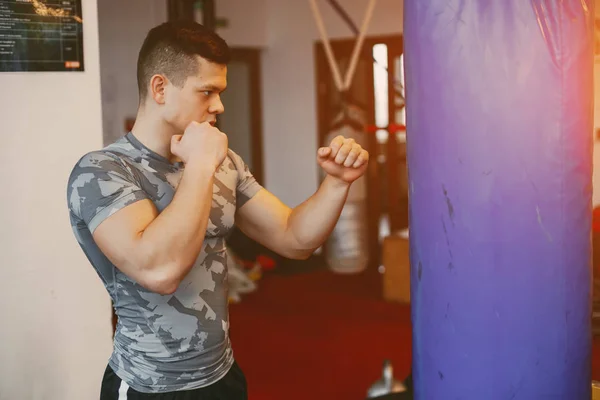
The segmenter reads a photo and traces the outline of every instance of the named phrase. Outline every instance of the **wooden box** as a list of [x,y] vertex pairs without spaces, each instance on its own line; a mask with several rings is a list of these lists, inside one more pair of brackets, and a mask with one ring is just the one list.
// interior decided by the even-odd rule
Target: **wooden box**
[[592,400],[600,400],[600,382],[596,381],[592,381]]
[[409,248],[409,240],[396,234],[392,234],[384,239],[383,244],[383,265],[385,269],[383,276],[383,297],[388,301],[404,303],[410,303],[410,271]]

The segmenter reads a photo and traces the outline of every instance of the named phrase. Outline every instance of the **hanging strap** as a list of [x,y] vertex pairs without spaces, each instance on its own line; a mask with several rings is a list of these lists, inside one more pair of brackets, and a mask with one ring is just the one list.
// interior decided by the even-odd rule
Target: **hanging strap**
[[373,12],[376,0],[369,0],[366,13],[356,42],[353,50],[349,67],[346,73],[345,79],[343,80],[337,63],[335,59],[320,11],[315,0],[309,0],[316,24],[323,42],[328,62],[331,69],[336,87],[340,92],[344,92],[349,89],[356,69],[360,53]]

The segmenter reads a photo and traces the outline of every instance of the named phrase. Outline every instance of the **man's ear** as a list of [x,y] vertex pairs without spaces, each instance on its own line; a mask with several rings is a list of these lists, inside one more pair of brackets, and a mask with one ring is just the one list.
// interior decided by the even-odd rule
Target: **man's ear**
[[150,81],[150,95],[154,101],[158,104],[164,104],[165,100],[165,91],[168,81],[165,76],[160,74],[155,74],[157,75],[153,75]]

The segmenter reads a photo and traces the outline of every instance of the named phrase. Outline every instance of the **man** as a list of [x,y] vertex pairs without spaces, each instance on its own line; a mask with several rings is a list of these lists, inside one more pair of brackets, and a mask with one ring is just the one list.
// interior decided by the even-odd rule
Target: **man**
[[71,222],[77,240],[109,292],[119,321],[114,338],[114,350],[102,381],[101,399],[246,399],[246,381],[233,356],[228,333],[227,284],[225,237],[235,223],[245,234],[283,256],[302,259],[309,257],[327,238],[339,217],[351,183],[364,174],[369,154],[353,141],[338,137],[327,147],[318,150],[317,161],[328,175],[316,193],[304,203],[291,210],[257,183],[241,158],[228,148],[227,136],[214,126],[218,114],[225,110],[219,96],[226,89],[226,74],[229,51],[225,42],[216,34],[193,22],[170,22],[151,29],[141,49],[138,62],[139,108],[133,131],[104,149],[86,154],[73,169],[68,185],[68,200]]

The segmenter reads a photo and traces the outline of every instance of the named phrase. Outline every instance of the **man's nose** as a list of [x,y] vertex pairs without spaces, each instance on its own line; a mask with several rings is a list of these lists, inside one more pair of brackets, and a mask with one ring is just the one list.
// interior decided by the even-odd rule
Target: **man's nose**
[[220,114],[224,112],[224,106],[221,100],[220,96],[216,96],[216,97],[211,105],[210,109],[209,107],[209,112],[213,114]]

